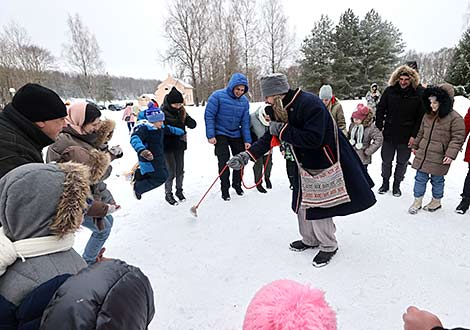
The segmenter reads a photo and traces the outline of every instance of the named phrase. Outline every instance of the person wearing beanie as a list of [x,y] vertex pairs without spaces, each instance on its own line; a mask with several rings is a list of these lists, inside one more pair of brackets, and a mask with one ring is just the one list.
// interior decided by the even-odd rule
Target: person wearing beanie
[[2,163],[0,167],[0,178],[4,176],[9,171],[23,164],[30,163],[43,163],[42,149],[53,143],[61,131],[66,126],[65,117],[67,116],[66,107],[58,95],[53,91],[40,85],[34,84],[26,84],[17,91],[11,103],[7,104],[4,110],[0,112],[0,159],[2,159]]
[[365,97],[366,101],[367,101],[367,105],[369,108],[373,113],[375,119],[375,114],[377,106],[380,100],[381,94],[379,90],[378,91],[378,87],[377,83],[373,83],[370,88]]
[[[112,160],[122,155],[121,147],[116,147],[109,149],[103,147],[106,143],[114,128],[114,122],[107,120],[100,120],[101,112],[94,104],[83,102],[73,102],[68,109],[67,127],[63,129],[56,141],[47,149],[46,162],[59,162],[70,147],[80,147],[89,151],[98,150],[104,151],[109,155]],[[84,250],[83,257],[88,264],[92,264],[101,259],[105,249],[104,245],[111,232],[113,224],[113,216],[107,213],[99,223],[91,215],[86,215],[83,222],[83,226],[93,231]],[[101,201],[108,205],[116,206],[117,204],[104,181],[111,173],[111,166],[108,166],[102,177],[93,184],[92,191],[95,200]]]
[[183,201],[186,199],[183,193],[184,163],[184,154],[187,147],[187,140],[186,127],[194,129],[198,123],[185,111],[183,95],[173,86],[169,93],[164,98],[161,108],[165,115],[165,124],[182,129],[186,133],[180,136],[172,134],[165,134],[164,141],[164,154],[169,175],[165,183],[165,200],[171,205],[177,205],[178,203],[174,197],[172,188],[174,179],[176,179],[176,192],[175,194],[179,201]]
[[337,325],[336,314],[328,304],[325,299],[322,291],[294,281],[285,279],[287,280],[277,280],[262,287],[255,295],[248,306],[243,323],[243,330],[314,330],[318,329],[327,330],[337,330]]
[[[300,203],[303,198],[300,183],[301,178],[298,166],[293,174],[292,209],[297,215],[301,239],[290,243],[290,249],[298,252],[315,248],[319,249],[312,262],[313,266],[320,267],[327,265],[338,250],[338,245],[335,235],[336,228],[332,217],[346,215],[363,211],[375,204],[375,197],[371,189],[373,182],[344,134],[335,134],[334,130],[336,126],[332,117],[318,96],[298,89],[291,89],[285,75],[277,73],[262,77],[260,81],[261,91],[266,103],[270,104],[274,110],[270,115],[269,130],[248,149],[232,157],[227,164],[237,171],[247,164],[250,159],[254,161],[261,157],[270,150],[277,140],[288,145],[293,155],[297,158],[299,166],[311,173],[317,173],[332,166],[338,160],[342,168],[347,192],[351,201],[327,207],[319,207]],[[338,151],[342,156],[338,158]]]
[[[204,116],[206,128],[206,135],[208,142],[215,146],[215,154],[218,160],[218,173],[221,173],[220,178],[221,185],[222,199],[226,201],[230,201],[230,170],[226,168],[226,164],[230,157],[230,152],[234,155],[250,147],[251,143],[249,107],[249,103],[248,99],[245,95],[248,91],[248,80],[242,73],[234,73],[231,78],[226,88],[218,90],[212,93],[208,100],[205,110]],[[239,170],[234,170],[232,176],[232,186],[235,190],[237,195],[241,196],[245,193],[241,187],[241,174]]]
[[376,117],[376,127],[381,130],[384,137],[383,145],[381,149],[382,167],[382,171],[381,175],[383,180],[382,184],[378,191],[379,194],[384,194],[388,192],[390,187],[390,179],[392,175],[392,163],[396,154],[396,166],[393,175],[394,179],[392,189],[393,196],[400,197],[401,195],[400,185],[404,178],[411,154],[411,147],[418,132],[424,112],[424,108],[422,98],[418,89],[420,77],[416,71],[407,65],[402,65],[393,72],[389,80],[389,85],[384,91],[377,106]]
[[343,111],[342,106],[338,99],[333,95],[333,91],[331,85],[322,85],[319,91],[319,96],[323,103],[327,108],[330,112],[337,125],[343,133],[347,136],[346,122]]
[[[434,212],[441,207],[441,200],[444,194],[444,177],[447,173],[453,160],[455,160],[465,140],[466,135],[464,119],[453,109],[453,88],[451,96],[447,90],[447,86],[442,87],[438,86],[432,86],[425,89],[424,95],[428,100],[426,107],[426,112],[422,120],[418,133],[411,146],[413,154],[415,155],[412,166],[416,171],[415,182],[413,191],[414,195],[414,201],[408,210],[410,214],[416,214],[421,208],[430,212]],[[422,203],[426,190],[426,185],[430,179],[432,187],[432,200],[422,208]]]
[[374,124],[374,115],[370,108],[369,108],[361,103],[357,105],[356,110],[352,113],[351,124],[349,128],[348,137],[351,144],[361,160],[367,171],[368,164],[371,164],[372,158],[372,154],[376,152],[382,145],[383,141],[383,137],[381,133]]
[[181,136],[185,133],[183,129],[164,124],[165,118],[165,114],[160,108],[156,107],[152,104],[147,110],[145,110],[147,119],[140,122],[136,125],[131,135],[130,143],[138,155],[139,167],[135,170],[132,181],[134,194],[135,198],[139,200],[142,198],[142,194],[158,187],[164,183],[168,177],[168,172],[164,156],[164,134],[166,133]]
[[[89,267],[73,248],[75,234],[78,230],[83,219],[83,214],[88,208],[90,177],[89,168],[85,165],[69,162],[61,164],[26,164],[12,170],[0,180],[0,244],[1,248],[0,261],[0,323],[4,329],[75,329],[77,324],[89,329],[115,329],[119,328],[146,329],[154,314],[153,293],[149,280],[139,269],[128,265],[118,260],[110,260],[101,262]],[[122,308],[122,296],[126,298],[127,306]]]

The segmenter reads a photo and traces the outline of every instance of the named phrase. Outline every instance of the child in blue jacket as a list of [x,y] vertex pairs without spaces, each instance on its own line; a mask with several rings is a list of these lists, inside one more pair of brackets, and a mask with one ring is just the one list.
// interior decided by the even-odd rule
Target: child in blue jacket
[[135,197],[140,200],[143,193],[147,192],[163,184],[166,180],[168,176],[168,172],[165,162],[163,146],[164,130],[171,134],[182,135],[185,133],[182,129],[170,126],[164,126],[163,124],[165,117],[163,112],[158,107],[152,106],[145,111],[146,119],[141,122],[134,128],[130,142],[132,146],[137,152],[139,161],[139,168],[134,172],[133,187]]

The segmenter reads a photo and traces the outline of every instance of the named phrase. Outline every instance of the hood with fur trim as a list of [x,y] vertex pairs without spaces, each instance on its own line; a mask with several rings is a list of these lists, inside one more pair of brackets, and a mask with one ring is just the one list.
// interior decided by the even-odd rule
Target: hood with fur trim
[[102,180],[110,164],[111,159],[109,153],[100,151],[94,149],[90,150],[77,146],[72,146],[65,149],[63,153],[62,153],[58,162],[61,163],[69,162],[70,161],[86,165],[90,168],[90,180],[92,184],[96,184]]
[[34,163],[23,165],[11,171],[0,180],[0,223],[7,237],[13,242],[23,239],[53,235],[63,236],[67,234],[77,232],[83,220],[83,213],[87,206],[87,198],[90,193],[89,187],[90,183],[88,166],[69,162],[62,164],[46,164]]
[[438,86],[431,86],[426,88],[423,95],[423,99],[425,110],[428,114],[432,113],[432,109],[430,104],[429,97],[435,96],[439,103],[438,116],[442,118],[448,115],[453,109],[453,102],[449,94],[446,89]]
[[102,123],[96,133],[97,137],[97,139],[95,145],[97,147],[99,147],[107,143],[112,138],[116,124],[114,120],[108,119],[106,119],[100,122]]
[[406,73],[410,78],[412,88],[416,90],[420,82],[420,77],[417,71],[406,65],[401,65],[403,66],[398,67],[392,74],[388,82],[390,86],[393,86],[399,82],[399,78],[402,73]]

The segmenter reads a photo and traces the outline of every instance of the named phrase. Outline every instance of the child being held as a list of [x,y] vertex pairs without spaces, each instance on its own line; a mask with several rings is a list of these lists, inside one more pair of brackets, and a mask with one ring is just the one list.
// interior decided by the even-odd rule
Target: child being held
[[164,114],[159,108],[152,105],[145,112],[146,120],[142,120],[134,129],[131,138],[130,143],[138,155],[139,163],[139,168],[134,172],[133,185],[134,194],[137,199],[141,199],[142,194],[156,188],[161,185],[167,180],[168,176],[164,154],[163,142],[165,131],[170,134],[181,135],[185,134],[184,130],[178,128],[163,124],[165,118]]
[[383,136],[379,129],[373,123],[374,114],[368,107],[360,103],[352,114],[351,123],[348,134],[349,140],[351,144],[361,160],[366,169],[369,164],[371,164],[372,156],[382,145],[383,141]]

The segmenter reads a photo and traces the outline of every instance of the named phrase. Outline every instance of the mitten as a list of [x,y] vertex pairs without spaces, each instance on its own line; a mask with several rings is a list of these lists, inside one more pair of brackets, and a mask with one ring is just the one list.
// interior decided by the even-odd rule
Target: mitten
[[121,158],[123,156],[123,152],[122,148],[118,145],[110,148],[109,151],[115,158]]
[[113,213],[121,208],[121,206],[117,204],[108,204],[108,209],[107,214],[109,214]]
[[140,152],[140,156],[142,156],[145,160],[150,161],[152,161],[154,158],[152,152],[146,149]]
[[270,134],[275,136],[279,136],[280,131],[281,131],[285,124],[281,122],[270,121],[269,124],[269,128]]
[[239,170],[246,165],[249,161],[250,157],[248,153],[246,152],[242,152],[232,157],[227,163],[227,165],[231,168],[235,170]]

